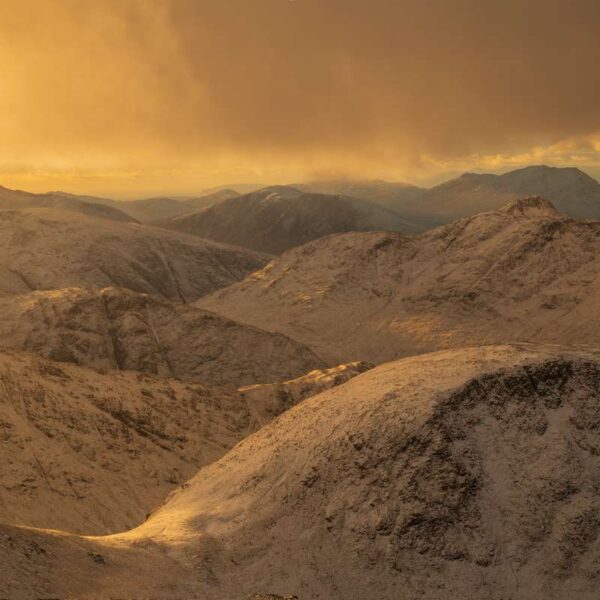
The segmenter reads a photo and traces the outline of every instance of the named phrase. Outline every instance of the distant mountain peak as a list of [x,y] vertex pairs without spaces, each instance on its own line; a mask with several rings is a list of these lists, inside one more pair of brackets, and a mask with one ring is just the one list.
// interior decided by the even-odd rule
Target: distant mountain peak
[[576,172],[586,176],[586,174],[577,167],[556,167],[548,165],[542,164],[537,165],[530,165],[509,171],[509,173],[530,172],[548,172],[552,171],[557,172]]
[[294,198],[300,196],[303,192],[295,187],[282,185],[273,185],[261,189],[254,193],[261,195],[267,199],[288,198]]
[[530,215],[542,215],[555,216],[559,214],[552,202],[540,196],[530,196],[523,198],[513,200],[504,205],[500,210],[500,212],[515,215],[515,214]]

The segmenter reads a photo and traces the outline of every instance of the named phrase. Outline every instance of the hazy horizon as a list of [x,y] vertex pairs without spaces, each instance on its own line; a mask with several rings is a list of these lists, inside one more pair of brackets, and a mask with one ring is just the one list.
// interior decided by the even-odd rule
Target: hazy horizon
[[342,175],[293,181],[288,179],[277,181],[249,182],[240,181],[223,183],[203,188],[179,188],[175,187],[160,189],[151,189],[128,193],[116,192],[103,194],[102,192],[94,193],[84,191],[80,188],[60,189],[38,189],[36,185],[28,188],[11,188],[0,180],[0,186],[18,191],[37,193],[63,193],[83,196],[87,195],[111,199],[127,201],[166,197],[175,199],[182,198],[197,197],[230,188],[242,194],[273,185],[282,185],[291,186],[304,183],[314,183],[334,181],[359,183],[381,181],[386,183],[411,185],[425,189],[430,188],[468,173],[501,175],[522,168],[542,166],[554,168],[574,168],[578,169],[596,180],[600,180],[600,170],[586,169],[576,165],[546,165],[529,164],[517,167],[492,170],[475,168],[451,172],[442,172],[420,181],[402,180],[387,180],[383,178],[376,178],[362,177],[358,174],[354,175]]
[[316,0],[278,0],[211,2],[161,0],[90,3],[6,0],[0,7],[0,65],[3,73],[0,126],[4,142],[0,157],[0,182],[7,187],[36,191],[56,190],[119,197],[193,193],[230,182],[276,183],[345,177],[386,179],[426,186],[467,170],[500,171],[531,164],[574,165],[600,177],[599,52],[596,28],[600,15],[598,3],[581,1],[575,11],[571,2],[521,2],[483,3],[472,0],[429,2],[379,0],[369,3],[333,0],[325,4]]

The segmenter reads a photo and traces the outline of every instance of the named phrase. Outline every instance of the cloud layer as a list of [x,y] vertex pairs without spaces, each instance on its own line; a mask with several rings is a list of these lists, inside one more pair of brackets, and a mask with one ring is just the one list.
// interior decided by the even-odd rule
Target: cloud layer
[[593,168],[599,163],[600,117],[600,45],[597,34],[600,17],[600,3],[586,0],[504,0],[500,3],[470,0],[180,0],[5,0],[0,6],[0,133],[4,142],[0,151],[0,178],[42,186],[72,180],[81,191],[139,191],[188,189],[242,179],[277,181],[336,174],[417,179],[448,169],[499,167],[528,162],[580,162]]

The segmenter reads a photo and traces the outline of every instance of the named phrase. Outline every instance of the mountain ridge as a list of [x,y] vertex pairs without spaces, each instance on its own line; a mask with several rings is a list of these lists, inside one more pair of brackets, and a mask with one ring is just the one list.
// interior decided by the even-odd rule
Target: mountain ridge
[[[197,472],[199,468],[219,458],[239,441],[285,410],[312,394],[341,384],[369,368],[363,365],[350,365],[328,370],[315,370],[295,380],[237,390],[181,381],[132,371],[108,371],[52,361],[32,354],[2,349],[0,354],[0,459],[3,465],[0,475],[0,521],[14,525],[57,529],[89,535],[115,533],[138,525],[166,494]],[[8,593],[4,586],[9,573],[2,567],[2,594]]]
[[290,248],[334,232],[384,229],[416,231],[417,227],[393,212],[366,201],[348,197],[306,193],[289,186],[270,186],[259,191],[229,199],[197,213],[161,222],[163,227],[272,254],[278,254]]
[[414,236],[383,232],[335,234],[291,250],[247,278],[200,300],[198,305],[234,319],[283,333],[304,343],[329,362],[364,360],[378,363],[408,355],[463,345],[524,341],[556,343],[600,343],[600,338],[590,323],[600,323],[600,308],[594,300],[600,292],[600,222],[575,220],[555,211],[549,201],[535,199],[513,201],[498,210],[471,216]]

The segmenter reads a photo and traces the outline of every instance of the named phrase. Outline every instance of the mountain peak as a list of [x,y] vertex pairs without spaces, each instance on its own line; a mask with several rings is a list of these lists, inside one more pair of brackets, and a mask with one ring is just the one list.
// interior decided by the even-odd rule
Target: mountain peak
[[542,216],[557,216],[559,213],[550,201],[540,196],[530,196],[528,197],[522,198],[510,201],[501,208],[500,211],[507,214],[515,215]]
[[291,186],[279,185],[273,185],[261,189],[253,193],[265,197],[266,199],[283,198],[285,199],[290,198],[296,198],[304,193],[300,190]]

